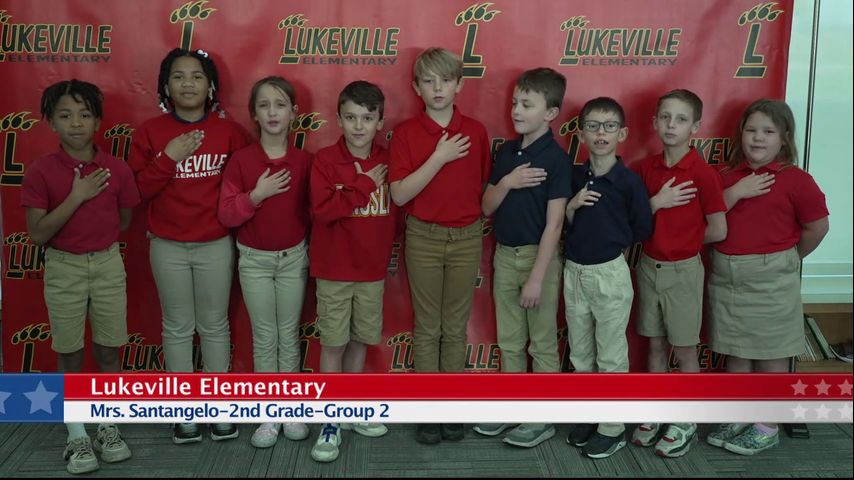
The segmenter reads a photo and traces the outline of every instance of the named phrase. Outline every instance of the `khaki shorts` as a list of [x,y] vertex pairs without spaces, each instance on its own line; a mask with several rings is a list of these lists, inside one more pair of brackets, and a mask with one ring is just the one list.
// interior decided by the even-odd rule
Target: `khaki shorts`
[[72,353],[84,348],[84,335],[87,312],[91,323],[93,343],[107,347],[118,347],[127,343],[127,331],[126,314],[127,310],[126,275],[123,261],[117,243],[105,250],[83,254],[74,254],[50,248],[45,253],[44,295],[51,327],[52,349],[59,353]]
[[799,355],[805,350],[805,336],[799,272],[800,258],[796,249],[792,248],[786,251],[768,254],[744,255],[725,255],[713,250],[712,257],[712,273],[709,280],[710,328],[711,347],[713,351],[745,359],[760,360],[774,360]]
[[671,262],[655,260],[643,253],[637,267],[638,307],[637,330],[640,335],[648,337],[666,337],[671,345],[681,347],[694,346],[698,344],[702,320],[704,269],[699,255],[685,260]]
[[384,280],[372,282],[348,282],[317,279],[316,286],[318,326],[320,334],[320,342],[322,346],[337,347],[344,346],[351,340],[370,345],[380,344],[382,331]]

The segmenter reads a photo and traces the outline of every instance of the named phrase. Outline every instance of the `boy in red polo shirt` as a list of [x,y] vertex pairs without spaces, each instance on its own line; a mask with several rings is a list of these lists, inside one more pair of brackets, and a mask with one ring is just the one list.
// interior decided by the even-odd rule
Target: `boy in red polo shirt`
[[[359,373],[363,371],[367,346],[380,344],[382,337],[384,283],[394,241],[396,208],[392,206],[386,176],[388,165],[388,151],[372,141],[383,125],[384,95],[377,86],[365,81],[356,81],[347,85],[338,96],[338,123],[344,134],[338,142],[317,152],[312,168],[310,191],[313,226],[310,249],[311,257],[311,275],[316,277],[317,312],[321,346],[320,367],[321,372],[338,372]],[[328,462],[337,459],[341,440],[340,429],[349,429],[368,437],[380,437],[388,431],[382,423],[334,424],[323,424],[318,440],[311,451],[312,458],[320,462]]]
[[[417,372],[463,372],[465,363],[466,331],[482,249],[481,198],[484,186],[490,175],[491,165],[487,132],[481,123],[460,113],[454,105],[454,98],[462,87],[462,60],[455,54],[442,48],[430,48],[419,54],[414,66],[413,90],[424,100],[425,111],[395,127],[390,149],[389,180],[393,202],[407,212],[405,257],[414,313],[414,364]],[[416,441],[427,444],[437,444],[441,439],[458,440],[464,437],[463,424],[419,424],[416,429]]]
[[[678,89],[667,93],[659,98],[653,125],[664,147],[663,152],[637,163],[634,168],[642,179],[649,193],[654,225],[652,236],[643,243],[643,253],[637,268],[637,281],[639,294],[638,333],[649,338],[648,368],[650,372],[666,372],[669,349],[671,345],[682,372],[700,372],[696,349],[702,321],[704,273],[700,252],[705,243],[718,242],[726,237],[726,208],[718,175],[690,145],[690,137],[699,130],[702,113],[702,103],[698,96],[687,90]],[[655,454],[666,457],[678,457],[686,454],[697,439],[697,424],[671,424],[664,435],[658,439],[661,424],[646,424],[640,425],[633,433],[632,442],[639,446],[655,446]]]
[[[54,84],[43,92],[40,111],[60,140],[60,149],[36,161],[27,169],[22,186],[22,206],[26,208],[29,236],[35,244],[48,246],[45,253],[44,294],[51,327],[52,349],[58,353],[57,367],[60,372],[81,372],[84,359],[84,334],[87,311],[91,323],[93,353],[101,372],[120,373],[119,348],[127,342],[126,309],[126,274],[118,243],[119,232],[126,230],[131,220],[132,208],[141,201],[130,168],[123,162],[93,146],[93,139],[101,124],[103,97],[101,91],[93,84],[75,79]],[[78,474],[96,470],[100,467],[93,451],[93,445],[82,424],[68,424],[68,439],[64,455],[69,473]],[[98,428],[94,448],[106,463],[120,462],[131,457],[131,453],[115,424],[100,424]]]

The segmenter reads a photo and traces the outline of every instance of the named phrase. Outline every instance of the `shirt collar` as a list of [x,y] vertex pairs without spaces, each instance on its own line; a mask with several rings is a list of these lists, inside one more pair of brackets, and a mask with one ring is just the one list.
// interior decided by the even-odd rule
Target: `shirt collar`
[[[70,156],[61,145],[57,154],[62,165],[72,169],[84,163]],[[102,168],[106,167],[106,155],[99,149],[95,145],[95,154],[92,160],[86,164],[90,163]]]
[[451,119],[447,127],[443,127],[437,123],[427,114],[426,110],[423,110],[417,117],[419,122],[427,131],[430,135],[436,135],[444,131],[459,132],[462,124],[462,116],[459,112],[458,108],[454,105]]
[[513,142],[512,147],[514,152],[524,151],[526,153],[537,157],[547,146],[554,142],[554,136],[552,130],[550,129],[525,148],[520,148],[523,141],[523,136],[517,137]]
[[664,153],[661,154],[659,160],[660,161],[655,164],[665,169],[672,168],[677,168],[681,170],[688,170],[694,166],[697,161],[703,161],[695,147],[691,146],[689,150],[676,164],[671,167],[667,166],[665,155]]
[[[620,156],[617,156],[617,161],[613,167],[604,175],[597,178],[603,178],[614,184],[618,183],[620,177],[626,169]],[[584,165],[586,179],[587,178],[594,178],[595,174],[592,170],[589,158]]]
[[210,112],[206,110],[203,116],[199,120],[193,121],[189,121],[184,119],[177,115],[178,114],[173,110],[169,112],[170,116],[177,121],[184,124],[197,124],[205,121],[208,117]]
[[339,158],[343,163],[350,163],[374,159],[378,157],[380,147],[374,142],[372,142],[371,151],[368,158],[364,159],[357,157],[352,154],[347,146],[345,137],[342,134],[337,143],[340,155]]
[[[775,160],[755,170],[758,172],[763,170],[767,170],[772,172],[776,172],[780,171],[783,167],[780,162]],[[748,162],[744,161],[735,167],[732,171],[750,170],[754,170],[749,166]]]

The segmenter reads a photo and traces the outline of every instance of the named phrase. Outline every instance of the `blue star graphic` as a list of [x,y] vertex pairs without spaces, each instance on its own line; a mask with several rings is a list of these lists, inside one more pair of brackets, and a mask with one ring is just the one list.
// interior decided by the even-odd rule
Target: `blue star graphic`
[[0,391],[0,413],[4,414],[6,413],[5,408],[5,401],[11,394],[10,392],[6,392]]
[[51,402],[58,394],[58,392],[49,392],[44,386],[42,381],[39,381],[38,385],[34,391],[30,392],[24,392],[23,394],[31,401],[30,414],[43,410],[48,414],[52,414]]

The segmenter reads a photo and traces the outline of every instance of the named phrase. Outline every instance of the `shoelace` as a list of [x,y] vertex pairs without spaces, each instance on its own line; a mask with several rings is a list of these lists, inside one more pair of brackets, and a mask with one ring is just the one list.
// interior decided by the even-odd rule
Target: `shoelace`
[[94,457],[94,452],[92,449],[91,443],[87,441],[87,438],[78,438],[71,441],[65,452],[66,453],[65,458],[68,459],[76,454],[78,459],[86,459]]
[[322,431],[321,435],[325,437],[325,442],[330,442],[332,436],[337,435],[337,433],[338,427],[335,426],[330,424],[330,425],[325,426]]
[[123,441],[116,426],[109,426],[103,428],[102,440],[105,447],[116,447],[120,445]]

